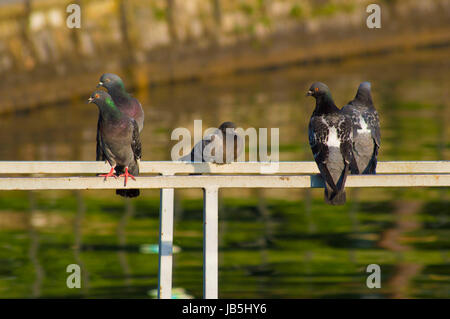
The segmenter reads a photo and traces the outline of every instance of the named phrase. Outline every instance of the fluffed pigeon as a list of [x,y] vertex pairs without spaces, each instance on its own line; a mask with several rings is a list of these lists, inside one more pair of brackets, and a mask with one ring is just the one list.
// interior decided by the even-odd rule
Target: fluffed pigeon
[[[111,97],[107,92],[99,90],[94,92],[89,99],[87,103],[94,103],[99,107],[100,119],[98,127],[99,144],[102,156],[111,166],[110,172],[101,176],[106,178],[111,177],[125,177],[125,186],[129,177],[135,180],[134,176],[139,175],[139,165],[137,161],[141,158],[141,145],[138,126],[135,120],[125,114],[116,106]],[[140,193],[138,189],[117,189],[116,194],[126,197],[136,197]]]
[[[140,132],[142,131],[144,124],[144,112],[141,105],[139,101],[128,93],[125,89],[124,83],[120,77],[115,74],[111,73],[106,73],[101,76],[97,87],[102,87],[106,88],[108,92],[115,104],[123,113],[132,118],[136,120]],[[96,161],[105,160],[102,156],[102,151],[99,145],[99,137],[97,134],[97,148]],[[101,120],[99,116],[98,126]]]
[[371,86],[370,82],[362,82],[359,86],[355,98],[342,108],[343,113],[351,116],[353,125],[353,150],[356,161],[357,167],[350,167],[352,173],[359,174],[375,174],[376,172],[378,150],[379,150],[381,143],[379,117],[372,100],[371,93]]
[[324,84],[320,82],[314,82],[307,93],[308,96],[313,96],[316,100],[316,105],[309,122],[309,141],[313,155],[325,184],[325,191],[324,198],[326,203],[333,205],[342,205],[346,202],[345,188],[344,188],[349,169],[350,164],[355,162],[352,149],[352,135],[353,135],[351,118],[347,115],[343,114],[333,101],[329,88]]
[[208,135],[201,141],[197,143],[189,154],[179,159],[181,161],[210,162],[220,164],[229,163],[237,160],[243,149],[243,138],[236,131],[236,125],[232,122],[224,122],[215,131]]

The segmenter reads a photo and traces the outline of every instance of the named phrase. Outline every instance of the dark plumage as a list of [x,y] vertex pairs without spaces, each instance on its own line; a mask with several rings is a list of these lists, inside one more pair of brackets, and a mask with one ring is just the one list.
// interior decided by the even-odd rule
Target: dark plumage
[[332,205],[341,205],[345,203],[346,199],[344,186],[349,170],[349,164],[355,162],[352,150],[352,126],[350,117],[341,113],[333,101],[329,88],[324,83],[316,82],[310,88],[307,95],[312,96],[316,99],[316,106],[310,119],[309,128],[309,142],[316,162],[322,177],[325,182],[325,202]]
[[359,174],[376,174],[377,158],[378,152],[381,143],[379,117],[377,112],[373,104],[371,94],[371,84],[368,82],[364,82],[360,84],[357,92],[355,98],[342,108],[343,113],[351,116],[353,125],[353,150],[356,161],[357,167],[350,166],[352,173]]
[[[229,163],[237,160],[243,149],[243,138],[235,131],[236,127],[234,123],[230,122],[224,122],[212,133],[208,135],[201,141],[197,143],[189,154],[179,159],[181,161],[210,162],[221,164],[224,163]],[[233,141],[233,143],[227,143],[227,141]]]
[[[142,131],[144,124],[144,112],[141,105],[139,101],[126,92],[124,84],[121,78],[114,74],[110,73],[106,73],[101,76],[97,87],[102,87],[106,88],[108,92],[115,104],[119,109],[123,113],[131,118],[135,119],[138,126],[140,132]],[[97,134],[97,151],[96,160],[106,160],[102,156],[102,152],[99,146],[99,137]],[[101,115],[99,117],[98,126],[101,120]]]
[[[129,177],[133,179],[139,174],[139,166],[137,161],[141,158],[141,144],[139,134],[138,126],[135,120],[122,113],[120,109],[116,106],[109,94],[104,91],[95,91],[88,100],[89,103],[94,103],[98,106],[100,114],[97,134],[99,138],[98,141],[101,155],[112,167],[110,173],[99,176],[110,177],[117,177],[115,176],[125,177],[125,186]],[[135,197],[139,195],[139,189],[121,189],[116,191],[117,194],[125,197]],[[115,168],[116,174],[113,173]]]

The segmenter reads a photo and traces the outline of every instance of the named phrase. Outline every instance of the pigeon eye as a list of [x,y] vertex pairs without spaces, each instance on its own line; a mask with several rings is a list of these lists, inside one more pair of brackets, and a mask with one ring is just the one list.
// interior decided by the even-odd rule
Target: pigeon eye
[[94,98],[95,97],[97,100],[99,98],[99,94],[95,94]]
[[318,92],[319,88],[318,89],[316,86],[315,91]]

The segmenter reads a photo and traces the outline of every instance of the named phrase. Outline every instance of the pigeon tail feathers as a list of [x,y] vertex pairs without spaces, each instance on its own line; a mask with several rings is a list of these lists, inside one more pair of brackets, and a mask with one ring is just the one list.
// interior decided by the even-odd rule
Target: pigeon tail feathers
[[346,194],[344,189],[336,193],[337,192],[329,192],[328,189],[325,189],[324,196],[325,203],[332,205],[344,205],[346,202]]
[[121,196],[123,197],[132,198],[136,197],[140,195],[140,190],[138,189],[117,189],[116,192],[116,194]]
[[[117,189],[115,194],[125,197],[131,198],[136,197],[140,195],[140,190],[138,189]],[[136,161],[131,165],[130,165],[128,169],[130,173],[131,174],[135,176],[139,175],[139,167],[137,161]],[[125,173],[125,168],[126,167],[117,165],[115,168],[115,174],[118,176]]]

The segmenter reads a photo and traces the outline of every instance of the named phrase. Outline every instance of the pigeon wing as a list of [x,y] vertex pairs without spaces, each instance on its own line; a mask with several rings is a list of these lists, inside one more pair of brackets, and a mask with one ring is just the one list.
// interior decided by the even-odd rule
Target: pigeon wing
[[141,103],[137,99],[133,97],[131,102],[133,103],[134,112],[135,116],[135,121],[136,119],[139,129],[139,131],[142,131],[144,124],[144,112]]
[[213,140],[212,135],[209,135],[203,139],[196,144],[193,148],[189,154],[179,159],[182,161],[204,162],[213,161],[207,156],[205,159],[204,153],[205,147],[210,144],[212,140]]
[[373,110],[372,112],[365,114],[364,118],[367,123],[369,128],[371,132],[371,135],[374,141],[374,148],[372,156],[372,158],[369,163],[368,169],[368,173],[373,174],[377,173],[376,172],[377,161],[378,151],[381,145],[381,138],[379,120],[378,114],[376,110]]
[[139,128],[137,122],[133,119],[131,119],[132,124],[133,126],[132,139],[131,146],[134,154],[134,158],[137,160],[141,159],[142,155],[141,141],[140,139]]
[[353,130],[352,119],[348,116],[344,116],[342,120],[339,123],[337,133],[338,133],[338,137],[341,142],[340,146],[340,150],[343,157],[346,168],[351,166],[353,174],[359,174],[359,170],[354,156],[353,149],[352,144],[353,146]]
[[381,145],[381,138],[380,129],[379,118],[378,114],[376,110],[372,110],[374,111],[364,112],[363,117],[367,124],[371,132],[371,134],[374,140],[378,147],[382,146]]
[[321,117],[314,116],[311,119],[309,126],[309,141],[314,158],[323,177],[333,190],[333,191],[337,192],[338,190],[330,173],[328,169],[327,164],[329,152],[328,147],[326,143],[328,137],[329,131],[327,124],[323,121]]
[[[206,162],[215,162],[213,163],[219,162],[219,163],[223,162],[223,141],[221,136],[221,132],[218,130],[204,138],[202,142],[203,143],[202,147],[203,153],[203,161]],[[206,153],[205,151],[206,148]]]
[[193,148],[190,153],[181,159],[182,160],[188,161],[197,162],[203,161],[203,157],[204,141],[202,140],[203,141],[199,141]]
[[100,131],[101,129],[101,123],[102,119],[100,113],[99,115],[97,127],[96,146],[96,161],[104,161],[106,160],[105,155],[103,151],[101,135]]
[[356,135],[358,129],[362,129],[360,122],[361,113],[359,109],[355,106],[355,101],[350,101],[349,103],[342,108],[341,112],[351,117],[352,122],[353,126],[353,135]]

